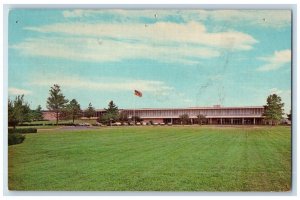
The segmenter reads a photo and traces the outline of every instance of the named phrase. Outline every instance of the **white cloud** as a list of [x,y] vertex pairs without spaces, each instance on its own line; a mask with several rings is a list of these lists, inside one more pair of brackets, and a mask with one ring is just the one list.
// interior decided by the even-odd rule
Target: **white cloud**
[[273,55],[264,57],[259,57],[258,59],[262,60],[268,63],[262,66],[257,69],[259,71],[269,71],[276,70],[282,67],[291,62],[291,50],[287,49],[288,50],[275,51]]
[[22,94],[27,95],[32,93],[32,92],[28,90],[18,88],[12,87],[8,88],[8,90],[9,94],[14,95],[24,95]]
[[106,14],[113,15],[124,22],[127,21],[121,19],[130,19],[130,21],[137,21],[142,18],[154,19],[158,21],[168,19],[171,17],[181,18],[186,21],[196,20],[197,21],[201,21],[210,20],[219,22],[232,23],[239,23],[247,25],[267,27],[276,28],[280,28],[292,25],[291,24],[291,10],[164,10],[160,9],[154,10],[145,10],[141,9],[133,10],[121,10],[117,9],[109,10],[102,10],[80,9],[71,10],[63,11],[63,16],[67,18],[77,18],[95,16],[101,14]]
[[210,11],[204,10],[200,10],[199,14],[202,19],[211,20],[235,24],[238,23],[242,23],[248,26],[250,25],[257,26],[276,28],[283,28],[281,27],[291,26],[291,11],[289,10],[214,10]]
[[150,44],[170,43],[193,44],[219,48],[223,48],[233,50],[247,50],[252,49],[252,45],[258,42],[250,35],[241,32],[233,31],[210,33],[206,31],[206,28],[203,24],[195,22],[190,22],[186,24],[181,24],[166,22],[159,22],[152,24],[144,24],[140,23],[132,24],[102,24],[72,23],[63,23],[48,25],[37,27],[25,27],[26,30],[36,31],[44,33],[61,33],[69,35],[96,37],[103,39],[108,38],[112,38],[122,40],[130,40],[142,42]]
[[72,10],[67,10],[62,12],[64,13],[62,13],[65,18],[72,18],[83,17],[87,17],[91,15],[99,13],[100,12],[98,12],[94,10],[85,10],[79,9],[76,9]]
[[69,89],[73,89],[105,91],[117,92],[122,91],[132,91],[136,89],[143,92],[154,93],[165,93],[167,94],[173,90],[173,88],[169,86],[165,83],[161,81],[151,80],[143,80],[112,78],[108,78],[95,80],[85,79],[77,76],[63,75],[58,76],[50,75],[44,75],[42,76],[36,75],[33,77],[44,77],[42,78],[38,78],[32,79],[31,84],[37,86],[51,86],[57,83],[63,87]]
[[[103,24],[65,23],[48,25],[37,27],[27,27],[24,29],[45,33],[60,34],[55,36],[50,36],[43,38],[30,38],[20,43],[9,47],[19,50],[22,54],[32,56],[40,56],[62,58],[72,60],[95,61],[119,61],[129,59],[147,59],[158,60],[162,62],[175,62],[187,64],[192,64],[199,63],[199,58],[204,59],[208,58],[219,57],[221,49],[232,50],[250,50],[257,41],[251,36],[241,32],[231,31],[227,32],[211,33],[207,32],[205,26],[200,23],[192,22],[185,24],[159,22],[154,24],[148,25],[136,23],[134,24]],[[82,15],[81,10],[72,14]]]
[[72,60],[95,61],[95,62],[108,61],[120,61],[126,59],[148,59],[159,60],[165,62],[176,62],[188,64],[193,64],[199,62],[197,58],[210,58],[219,56],[219,52],[208,48],[199,48],[188,46],[164,46],[152,44],[147,45],[139,42],[139,44],[108,40],[101,40],[94,38],[82,38],[71,37],[67,38],[36,38],[28,39],[21,43],[11,46],[11,48],[19,50],[21,54],[32,56],[40,56],[62,58]]

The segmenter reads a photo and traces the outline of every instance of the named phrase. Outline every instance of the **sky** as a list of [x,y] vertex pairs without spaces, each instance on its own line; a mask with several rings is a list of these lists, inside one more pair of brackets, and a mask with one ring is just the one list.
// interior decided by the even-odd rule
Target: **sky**
[[[35,109],[39,104],[45,109],[50,87],[57,83],[68,100],[76,99],[80,104],[82,109],[87,108],[90,102],[97,109],[105,108],[112,99],[119,108],[157,108],[198,107],[218,105],[225,106],[265,106],[267,96],[274,93],[279,95],[285,104],[285,113],[289,113],[291,108],[291,10],[142,10],[72,9],[67,10],[59,9],[14,9],[9,12],[8,49],[8,96],[12,99],[17,95],[23,94],[26,101]],[[143,92],[143,97],[134,96],[134,89]]]

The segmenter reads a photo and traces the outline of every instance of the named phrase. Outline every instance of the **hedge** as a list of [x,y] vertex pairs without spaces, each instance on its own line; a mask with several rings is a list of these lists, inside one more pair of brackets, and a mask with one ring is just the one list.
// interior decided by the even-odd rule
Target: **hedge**
[[8,132],[9,134],[18,133],[24,134],[27,133],[37,133],[37,129],[35,128],[24,128],[18,129],[8,128]]
[[[43,126],[44,124],[20,124],[17,126]],[[47,125],[52,125],[53,124],[49,124]],[[48,124],[45,124],[46,125]]]
[[[39,123],[40,124],[20,124],[17,126],[54,126],[57,124],[55,123],[47,123],[43,124]],[[71,122],[67,122],[69,123],[58,123],[58,125],[63,126],[73,126],[77,125]]]
[[21,143],[25,140],[25,136],[18,133],[12,133],[8,134],[8,145],[20,144]]

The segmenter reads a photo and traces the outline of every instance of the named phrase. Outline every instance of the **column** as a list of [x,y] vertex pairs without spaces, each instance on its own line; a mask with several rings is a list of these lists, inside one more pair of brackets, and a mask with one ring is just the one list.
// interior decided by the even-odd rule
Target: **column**
[[222,125],[222,118],[220,118],[220,122]]
[[242,118],[242,123],[244,126],[244,118]]
[[253,120],[253,124],[255,125],[256,124],[255,117]]
[[171,124],[173,124],[173,118],[171,118]]
[[231,118],[231,124],[233,124],[233,118]]

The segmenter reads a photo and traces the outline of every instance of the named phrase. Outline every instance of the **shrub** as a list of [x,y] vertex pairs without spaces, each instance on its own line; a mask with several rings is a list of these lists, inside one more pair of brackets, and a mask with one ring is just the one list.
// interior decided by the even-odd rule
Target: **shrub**
[[8,145],[20,144],[21,143],[25,140],[25,136],[18,133],[9,133],[8,136]]
[[[45,123],[41,124],[43,123],[39,123],[35,124],[34,123],[30,124],[21,124],[18,126],[53,126],[57,124],[51,123]],[[71,122],[67,122],[65,123],[58,123],[59,126],[74,126],[77,125]]]
[[20,124],[17,126],[43,126],[45,124]]
[[20,133],[24,134],[27,133],[37,133],[37,129],[35,128],[24,128],[18,129],[8,128],[8,132],[9,134],[16,133]]

